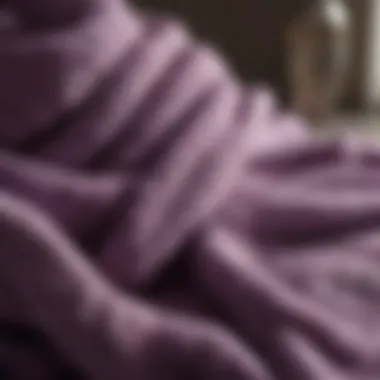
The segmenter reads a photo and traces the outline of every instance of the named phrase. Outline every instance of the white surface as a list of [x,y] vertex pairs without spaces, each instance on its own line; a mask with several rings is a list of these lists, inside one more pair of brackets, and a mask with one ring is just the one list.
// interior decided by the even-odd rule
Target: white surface
[[347,133],[355,135],[363,136],[364,138],[368,138],[375,139],[380,142],[380,115],[374,114],[370,114],[366,115],[353,115],[341,116],[327,120],[326,122],[322,123],[320,127],[314,127],[323,134],[334,135],[345,134]]

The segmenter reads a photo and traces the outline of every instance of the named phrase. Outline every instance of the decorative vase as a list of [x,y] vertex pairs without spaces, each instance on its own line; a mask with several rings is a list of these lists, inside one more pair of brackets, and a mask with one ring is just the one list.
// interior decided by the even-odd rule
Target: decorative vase
[[332,112],[344,93],[350,67],[351,35],[351,19],[348,7],[344,0],[315,0],[298,16],[290,26],[287,35],[288,61],[288,76],[291,104],[294,109],[302,115],[311,120],[320,119]]

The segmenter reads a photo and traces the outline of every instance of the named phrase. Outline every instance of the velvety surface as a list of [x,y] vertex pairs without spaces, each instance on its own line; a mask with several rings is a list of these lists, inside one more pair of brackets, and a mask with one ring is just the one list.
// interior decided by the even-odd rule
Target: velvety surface
[[53,380],[75,376],[90,380],[219,379],[234,380],[378,380],[380,375],[379,342],[379,300],[380,150],[355,140],[323,141],[312,138],[299,119],[278,109],[267,90],[243,87],[216,54],[193,41],[179,26],[142,15],[117,0],[14,0],[12,13],[4,13],[0,43],[0,317],[0,378],[5,379]]

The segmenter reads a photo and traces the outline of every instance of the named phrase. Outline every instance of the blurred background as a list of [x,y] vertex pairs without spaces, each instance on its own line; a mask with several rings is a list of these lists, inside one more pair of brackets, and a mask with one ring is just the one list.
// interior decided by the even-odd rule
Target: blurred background
[[[377,112],[380,107],[380,0],[134,0],[142,7],[180,17],[196,35],[213,43],[228,59],[242,78],[250,82],[267,82],[275,87],[286,105],[294,103],[294,80],[289,73],[289,62],[295,59],[294,54],[289,48],[289,31],[301,25],[302,17],[310,27],[310,16],[315,21],[319,8],[334,3],[345,7],[349,14],[349,33],[346,37],[350,44],[350,55],[346,57],[348,61],[345,67],[344,84],[323,118],[323,123],[336,125],[343,123],[361,124],[362,128],[377,127],[378,123]],[[319,52],[314,52],[313,59],[324,68],[317,67],[314,82],[318,85],[324,81],[329,82],[325,69],[335,71],[327,64],[332,64],[330,55],[337,59],[344,59],[333,56],[342,48],[336,35],[325,33],[323,42],[319,41],[314,47]],[[316,91],[316,97],[327,99],[333,90],[328,82],[323,89],[319,88],[319,92],[309,87],[308,92]],[[315,28],[309,34],[309,45],[321,38],[321,29]],[[304,87],[307,80],[302,78],[301,82]],[[324,45],[328,39],[330,44],[328,48]],[[301,34],[309,31],[299,30]],[[305,62],[302,67],[307,67]]]

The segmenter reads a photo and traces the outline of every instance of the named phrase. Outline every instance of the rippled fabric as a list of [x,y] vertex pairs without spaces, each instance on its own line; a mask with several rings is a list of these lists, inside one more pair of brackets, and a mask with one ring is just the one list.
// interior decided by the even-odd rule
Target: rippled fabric
[[56,380],[60,379],[107,380],[213,379],[224,380],[376,380],[380,379],[379,301],[380,151],[372,145],[346,139],[326,141],[312,137],[303,121],[279,108],[269,90],[241,84],[227,65],[208,46],[198,44],[180,25],[143,13],[118,0],[15,0],[0,14],[0,378],[17,380]]

